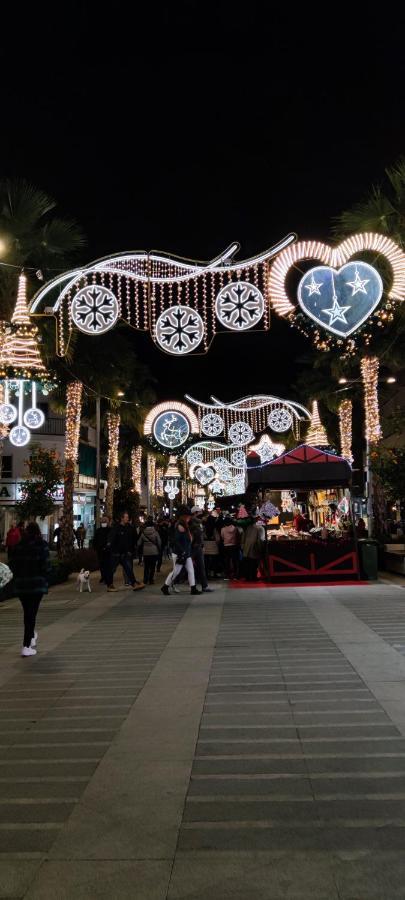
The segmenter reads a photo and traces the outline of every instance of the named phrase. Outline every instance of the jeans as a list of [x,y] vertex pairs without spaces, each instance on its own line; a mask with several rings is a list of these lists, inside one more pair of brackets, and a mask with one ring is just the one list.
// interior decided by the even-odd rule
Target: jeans
[[225,574],[227,578],[238,578],[239,572],[239,548],[236,546],[224,546],[224,562]]
[[176,578],[180,573],[184,567],[186,569],[188,577],[188,581],[191,588],[195,586],[195,576],[193,563],[191,557],[188,557],[184,564],[176,562],[172,571],[167,578],[165,583],[168,587],[173,583]]
[[155,573],[156,564],[159,558],[157,555],[149,556],[144,556],[144,580],[143,578],[145,584],[151,584],[153,581]]
[[133,566],[132,555],[124,553],[122,554],[115,554],[113,557],[113,574],[114,574],[119,564],[121,565],[125,576],[128,582],[133,586],[137,583],[134,574],[133,570]]
[[43,594],[35,594],[29,595],[27,594],[19,598],[24,611],[24,634],[23,647],[30,647],[31,641],[34,636],[37,613],[42,599]]
[[196,580],[201,586],[204,591],[208,586],[207,576],[206,574],[204,558],[204,551],[202,546],[195,546],[192,552],[193,560],[195,564],[195,570]]

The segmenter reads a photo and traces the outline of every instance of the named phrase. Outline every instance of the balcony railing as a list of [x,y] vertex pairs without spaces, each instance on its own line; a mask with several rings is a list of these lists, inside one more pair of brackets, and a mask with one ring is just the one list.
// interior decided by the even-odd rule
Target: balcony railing
[[39,429],[35,429],[35,434],[43,434],[59,436],[63,436],[65,433],[65,420],[59,418],[53,417],[55,418],[46,418],[44,423]]

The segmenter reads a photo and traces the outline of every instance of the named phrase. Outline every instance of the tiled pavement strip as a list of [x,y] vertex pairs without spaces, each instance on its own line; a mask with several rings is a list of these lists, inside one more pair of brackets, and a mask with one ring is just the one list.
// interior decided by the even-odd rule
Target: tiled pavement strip
[[[1,655],[0,670],[0,898],[170,900],[393,900],[405,897],[405,659],[391,644],[402,642],[405,625],[405,591],[392,585],[381,584],[363,588],[229,590],[218,584],[216,593],[191,600],[187,592],[164,599],[157,588],[142,593],[96,594],[65,607],[70,588],[61,589],[43,613],[40,654],[33,660],[19,660],[15,642]],[[6,621],[9,641],[17,640],[20,626],[18,606],[11,601],[0,607],[0,633]],[[385,632],[384,609],[391,624]]]

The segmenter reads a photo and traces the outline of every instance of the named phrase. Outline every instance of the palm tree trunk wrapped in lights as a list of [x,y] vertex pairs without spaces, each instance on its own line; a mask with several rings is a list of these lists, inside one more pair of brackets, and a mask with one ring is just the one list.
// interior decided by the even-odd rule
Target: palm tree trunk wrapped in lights
[[352,449],[352,427],[353,405],[351,400],[345,399],[339,404],[339,417],[340,443],[341,455],[351,463],[353,462]]
[[131,474],[133,486],[134,491],[140,496],[141,492],[141,476],[142,454],[142,446],[138,445],[133,447],[131,453]]
[[72,554],[74,546],[73,501],[75,473],[75,469],[78,457],[83,386],[81,382],[76,381],[68,384],[66,396],[66,429],[65,450],[64,493],[63,515],[61,523],[61,558],[67,558]]
[[365,427],[366,439],[368,443],[377,443],[382,437],[380,421],[378,391],[379,363],[378,357],[364,357],[361,361],[361,369],[364,391],[365,415]]
[[119,460],[118,456],[119,440],[120,416],[118,412],[111,411],[107,415],[108,445],[107,470],[107,486],[105,508],[105,514],[112,519],[114,493],[117,471]]

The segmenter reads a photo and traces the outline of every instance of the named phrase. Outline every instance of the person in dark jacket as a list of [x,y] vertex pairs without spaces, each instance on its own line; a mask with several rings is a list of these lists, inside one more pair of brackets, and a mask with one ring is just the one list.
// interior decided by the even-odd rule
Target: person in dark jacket
[[135,552],[137,536],[136,529],[130,524],[128,512],[124,512],[121,516],[120,523],[115,526],[113,526],[110,539],[113,568],[113,575],[120,563],[126,578],[134,590],[138,590],[144,588],[144,583],[139,583],[136,579],[133,570],[133,559]]
[[191,594],[200,594],[201,592],[196,588],[194,568],[191,557],[192,537],[189,528],[189,523],[191,518],[191,514],[189,510],[183,509],[174,528],[174,548],[175,562],[173,570],[169,575],[161,589],[162,593],[166,595],[170,593],[170,587],[183,568],[186,568]]
[[24,636],[21,656],[26,657],[36,655],[37,633],[35,629],[37,613],[43,596],[48,592],[48,564],[49,552],[48,547],[43,539],[37,523],[29,523],[24,531],[20,542],[14,549],[10,563],[14,576],[15,591],[21,602],[24,612]]
[[100,569],[101,579],[107,587],[107,591],[117,591],[113,584],[113,567],[111,549],[111,534],[112,530],[107,516],[103,515],[101,521],[99,528],[96,529],[94,537],[94,545],[97,555]]
[[190,530],[192,537],[192,558],[195,568],[196,581],[201,585],[203,592],[212,592],[213,589],[209,587],[206,572],[204,556],[204,532],[202,519],[203,511],[197,507],[193,507],[191,511],[192,515],[190,522]]
[[152,516],[148,517],[144,528],[142,531],[137,544],[138,549],[142,554],[144,561],[144,583],[153,585],[154,580],[155,571],[161,549],[161,539],[157,530],[154,525]]

